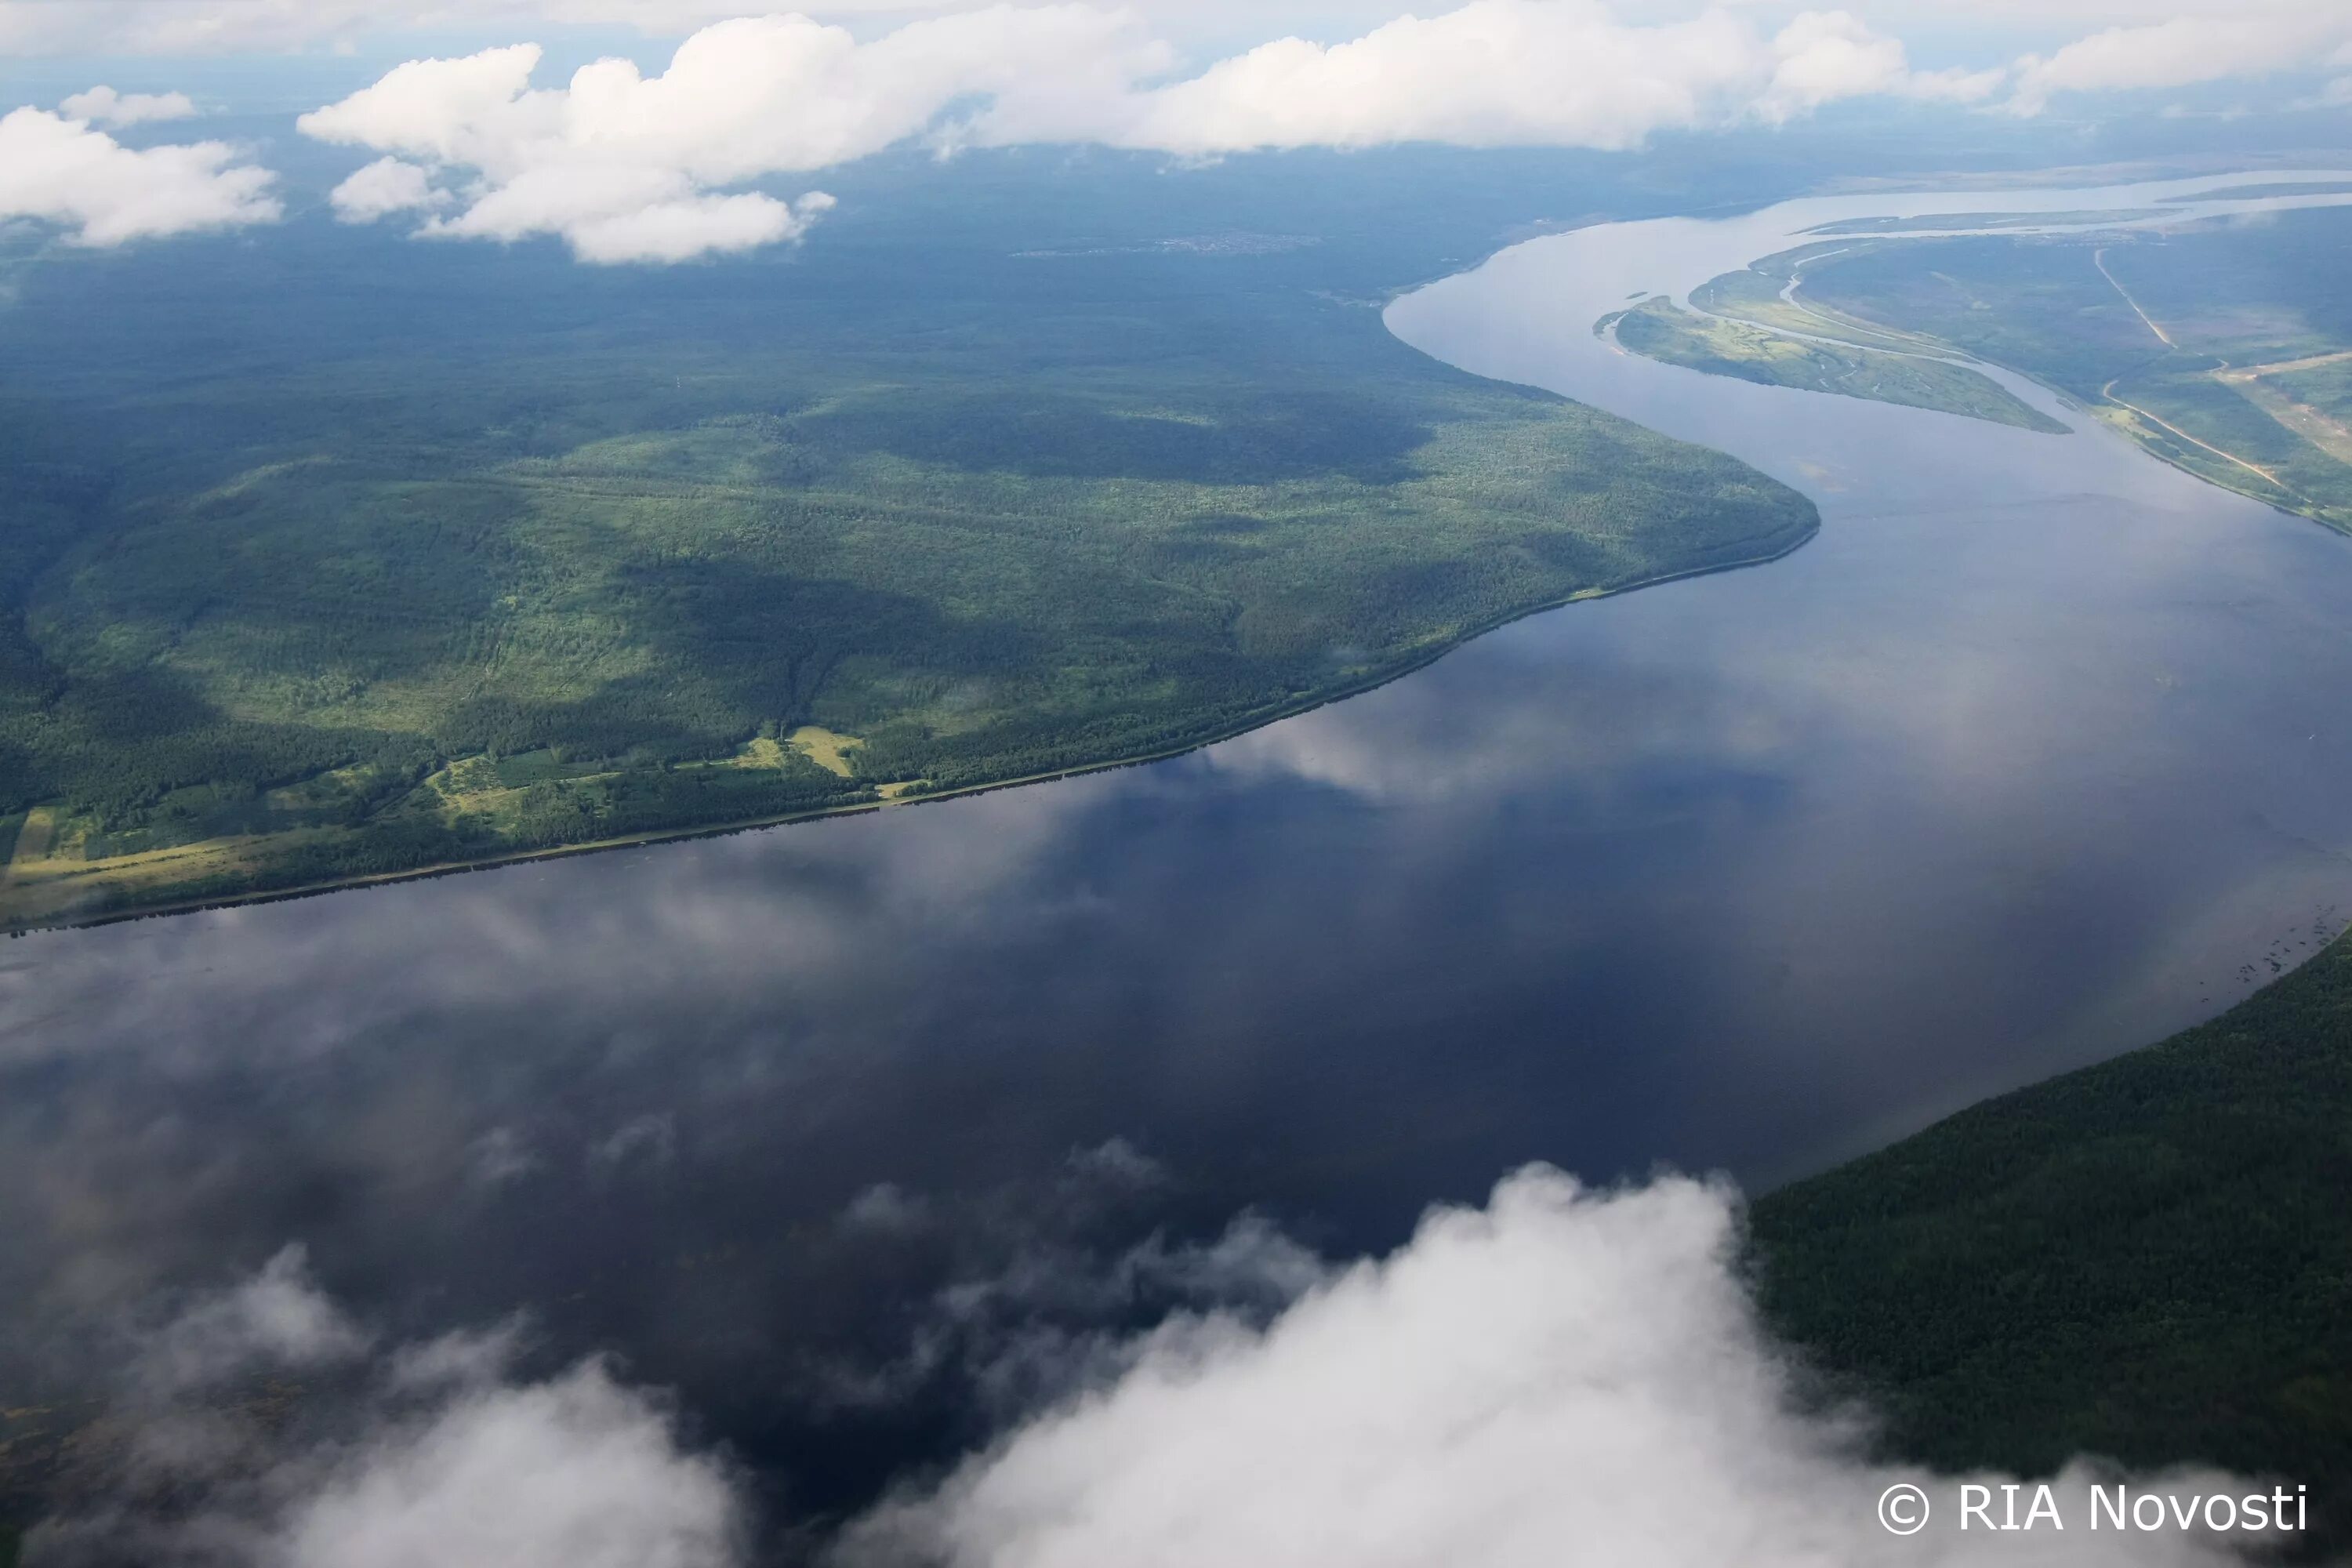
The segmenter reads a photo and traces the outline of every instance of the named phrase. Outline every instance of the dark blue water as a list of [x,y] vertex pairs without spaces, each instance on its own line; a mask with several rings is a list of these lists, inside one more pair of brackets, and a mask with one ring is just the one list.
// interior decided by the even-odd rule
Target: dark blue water
[[[401,1333],[532,1311],[553,1356],[610,1347],[805,1499],[849,1498],[913,1448],[964,1441],[989,1419],[947,1373],[850,1396],[843,1376],[898,1358],[944,1286],[1024,1257],[1097,1258],[1158,1226],[1190,1235],[1255,1205],[1335,1249],[1386,1244],[1432,1199],[1471,1196],[1530,1158],[1604,1178],[1670,1163],[1767,1183],[1878,1142],[1985,1094],[2149,1041],[2231,1003],[2352,916],[2352,542],[2186,478],[2092,427],[2064,437],[1697,376],[1613,354],[1590,325],[1634,287],[1677,289],[1768,250],[1801,222],[1918,207],[1877,197],[1719,224],[1629,225],[1537,242],[1392,310],[1401,335],[1473,370],[1549,384],[1754,461],[1820,499],[1821,539],[1782,563],[1580,605],[1518,623],[1391,687],[1177,761],[1031,789],[710,841],[15,942],[0,952],[0,1289],[14,1316],[0,1371],[68,1378],[90,1324],[169,1284],[230,1279],[299,1240],[330,1289]],[[921,1225],[844,1223],[861,1215],[908,1205]],[[1978,191],[1946,200],[1979,213],[2021,205]],[[2052,211],[2090,205],[2084,192],[2040,192]]]

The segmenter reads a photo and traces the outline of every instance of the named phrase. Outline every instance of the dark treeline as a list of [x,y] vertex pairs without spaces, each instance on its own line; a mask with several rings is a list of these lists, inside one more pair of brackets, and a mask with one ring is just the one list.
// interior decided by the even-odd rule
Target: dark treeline
[[2141,1469],[2193,1462],[2311,1487],[2314,1532],[2297,1555],[2322,1556],[2352,1540],[2352,937],[2217,1019],[2154,1047],[1985,1103],[1885,1151],[1759,1199],[1751,1215],[1765,1310],[1780,1331],[1888,1414],[1888,1450],[1953,1471],[1986,1467],[2044,1475],[2077,1455],[2098,1455]]

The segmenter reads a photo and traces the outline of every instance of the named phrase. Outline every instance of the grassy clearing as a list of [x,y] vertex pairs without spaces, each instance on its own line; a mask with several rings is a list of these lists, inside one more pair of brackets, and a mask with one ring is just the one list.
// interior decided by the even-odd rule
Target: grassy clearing
[[1949,354],[1948,347],[1924,337],[1854,321],[1787,297],[1801,263],[1792,258],[1768,258],[1747,269],[1717,277],[1692,292],[1691,302],[1700,311],[1780,331],[1901,353]]
[[2134,209],[2088,209],[2042,213],[1932,214],[1906,218],[1861,218],[1825,224],[1806,232],[1822,237],[1880,236],[1950,231],[1978,232],[2013,229],[2116,225],[2168,216],[2163,208]]
[[2340,463],[2352,464],[2352,350],[2273,364],[2218,371],[2214,375],[2284,426]]
[[[786,737],[786,744],[836,776],[845,779],[856,777],[856,754],[866,745],[863,738],[841,735],[816,726],[802,726]],[[782,754],[778,751],[774,765],[783,766]]]
[[1627,348],[1664,363],[1748,381],[1931,409],[2048,433],[2064,434],[2067,427],[2033,409],[1978,372],[1953,363],[1870,348],[1807,341],[1749,322],[1685,311],[1665,300],[1652,300],[1624,313],[1614,325],[1615,337]]
[[2352,216],[2336,208],[2280,213],[2257,225],[2200,224],[2161,234],[1926,239],[1814,257],[1801,292],[1810,306],[1885,328],[1923,333],[2068,393],[2156,455],[2215,483],[2349,531],[2352,525],[2352,292],[2343,286],[2352,251]]

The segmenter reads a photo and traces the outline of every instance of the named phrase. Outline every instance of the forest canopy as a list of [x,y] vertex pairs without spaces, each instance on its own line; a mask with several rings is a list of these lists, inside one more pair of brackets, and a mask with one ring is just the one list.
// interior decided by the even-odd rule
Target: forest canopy
[[1780,555],[1817,526],[1810,502],[1742,465],[1553,396],[1458,374],[1393,341],[1369,303],[1318,290],[1312,245],[1227,242],[988,255],[920,288],[865,270],[754,262],[621,279],[523,255],[481,259],[377,243],[382,267],[255,278],[249,257],[186,284],[142,263],[41,262],[19,274],[20,309],[0,314],[14,371],[0,384],[0,493],[14,522],[0,557],[0,837],[14,852],[0,904],[17,925],[898,800],[1162,753],[1222,736],[1391,676],[1504,619],[1576,596]]

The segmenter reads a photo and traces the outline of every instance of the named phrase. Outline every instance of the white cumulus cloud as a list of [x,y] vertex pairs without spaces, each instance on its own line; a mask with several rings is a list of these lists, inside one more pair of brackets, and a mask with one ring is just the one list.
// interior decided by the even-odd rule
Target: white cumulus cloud
[[129,149],[88,121],[29,107],[0,116],[0,219],[29,219],[60,226],[76,244],[111,247],[134,239],[272,222],[283,216],[280,204],[269,193],[277,176],[266,169],[240,162],[236,149],[219,142]]
[[664,73],[647,78],[630,61],[607,58],[580,69],[563,88],[533,88],[541,50],[523,45],[458,58],[409,62],[352,97],[302,118],[306,134],[465,173],[478,182],[462,211],[427,225],[427,233],[510,240],[532,235],[562,235],[585,260],[672,260],[796,237],[832,204],[819,194],[789,204],[763,193],[727,190],[764,176],[809,172],[876,153],[926,130],[950,103],[972,95],[1034,98],[1049,105],[1088,97],[1160,58],[1157,47],[1137,41],[1126,18],[1082,5],[991,9],[910,25],[871,43],[796,15],[719,23],[685,41]]
[[[1439,1210],[1393,1258],[1351,1268],[1308,1292],[1262,1331],[1214,1318],[1160,1330],[1114,1384],[1034,1421],[927,1493],[897,1499],[852,1528],[837,1557],[844,1567],[1188,1568],[1245,1563],[1255,1568],[1864,1568],[1892,1560],[1875,1507],[1885,1488],[1910,1480],[1950,1500],[1954,1483],[1861,1458],[1851,1423],[1801,1411],[1782,1361],[1758,1325],[1733,1262],[1738,1207],[1724,1189],[1677,1179],[1616,1194],[1590,1193],[1559,1173],[1536,1168],[1504,1182],[1486,1210]],[[2240,1561],[2208,1535],[2095,1535],[2087,1531],[2089,1471],[2075,1468],[2056,1484],[2075,1527],[2028,1536],[1934,1530],[1911,1542],[1903,1560],[1947,1565],[2180,1568]],[[2189,1491],[2228,1484],[2214,1477],[2173,1477],[2159,1485]]]
[[764,176],[811,172],[876,153],[925,131],[950,104],[974,95],[1037,104],[1039,114],[1077,122],[1072,109],[1164,62],[1164,50],[1136,34],[1127,17],[1085,5],[1003,7],[911,24],[870,43],[799,15],[736,19],[706,28],[681,44],[666,72],[648,78],[628,60],[606,59],[581,68],[563,88],[533,88],[541,50],[526,44],[458,58],[409,62],[350,98],[302,118],[301,129],[320,140],[365,147],[468,174],[478,183],[462,211],[426,224],[425,234],[508,240],[558,234],[587,261],[672,261],[794,239],[834,204],[820,192],[789,203],[761,192],[728,190]]
[[681,44],[666,71],[648,79],[630,61],[608,58],[581,68],[563,89],[530,87],[542,51],[526,44],[460,58],[409,62],[351,98],[304,118],[303,130],[316,137],[478,167],[494,183],[551,165],[588,172],[672,170],[708,185],[828,167],[885,149],[926,130],[950,103],[974,94],[1045,105],[1098,100],[1138,73],[1165,67],[1166,50],[1140,36],[1125,15],[1085,5],[1004,6],[914,23],[865,44],[848,30],[794,15],[740,18],[705,28]]
[[362,167],[337,185],[330,199],[340,219],[349,223],[370,223],[395,214],[433,208],[455,200],[449,193],[435,188],[428,170],[390,155]]
[[119,127],[193,117],[198,111],[193,100],[184,93],[148,94],[121,94],[110,86],[100,85],[64,100],[58,109],[66,118]]
[[1660,131],[1781,120],[1864,94],[1981,97],[1986,83],[1913,72],[1901,46],[1844,12],[1805,12],[1770,36],[1725,10],[1659,26],[1625,24],[1597,0],[1475,0],[1437,17],[1404,17],[1339,46],[1284,38],[1171,81],[1176,55],[1128,12],[1088,5],[997,5],[910,23],[869,40],[801,15],[734,19],[696,32],[656,76],[620,58],[594,62],[558,87],[534,84],[542,51],[528,44],[403,65],[352,96],[303,117],[306,134],[388,154],[338,192],[337,209],[355,220],[425,208],[462,184],[462,208],[427,220],[423,234],[505,239],[559,234],[586,260],[674,260],[796,238],[829,203],[813,196],[793,204],[740,186],[772,176],[811,174],[927,135],[940,145],[1090,142],[1193,156],[1305,146],[1358,148],[1407,142],[1630,148]]

